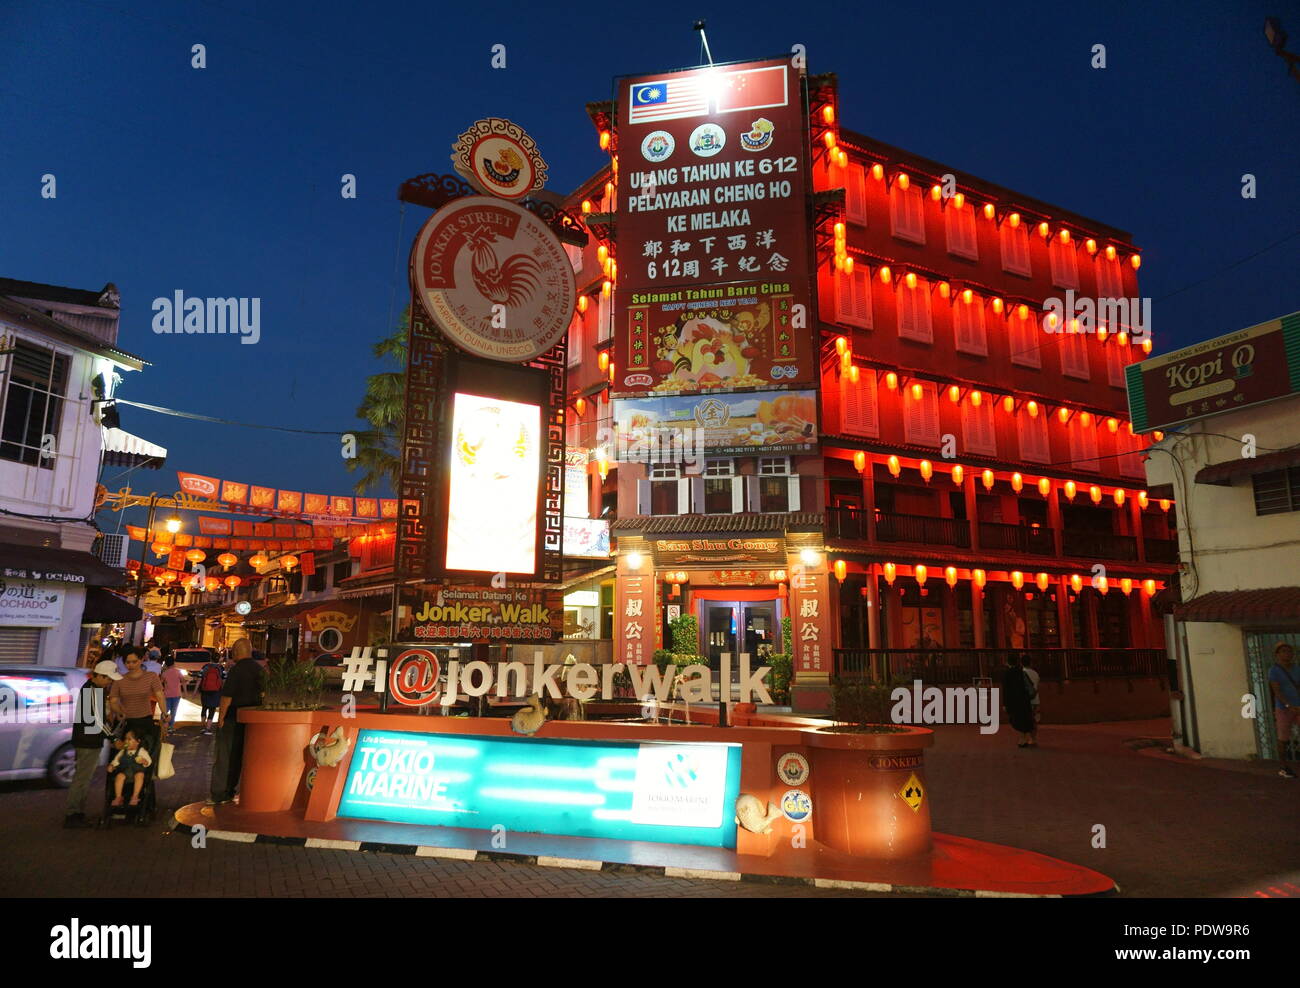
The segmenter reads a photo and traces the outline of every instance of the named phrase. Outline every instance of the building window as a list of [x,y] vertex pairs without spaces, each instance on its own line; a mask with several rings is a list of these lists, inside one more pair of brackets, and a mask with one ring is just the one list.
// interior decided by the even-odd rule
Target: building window
[[798,476],[791,474],[790,461],[788,457],[763,457],[758,460],[759,511],[763,513],[781,513],[798,510],[798,502],[792,499],[792,492],[797,492]]
[[969,401],[962,403],[962,422],[964,447],[967,452],[996,457],[997,451],[992,402],[984,401],[977,407]]
[[569,327],[567,363],[571,367],[577,365],[581,362],[583,356],[584,336],[583,315],[575,312]]
[[348,578],[351,574],[351,561],[339,562],[333,566],[332,583],[333,587],[338,587],[342,581]]
[[323,592],[326,588],[326,574],[323,569],[319,569],[308,577],[307,588],[308,592]]
[[596,311],[597,315],[597,342],[603,342],[611,338],[613,334],[613,329],[610,297],[606,296],[602,291],[597,297]]
[[650,467],[651,515],[679,515],[679,500],[680,466],[676,464],[652,464]]
[[890,189],[891,234],[895,237],[921,245],[925,244],[924,211],[924,196],[919,186],[914,184],[904,191],[896,182]]
[[1010,360],[1014,364],[1037,369],[1041,367],[1041,353],[1036,321],[1031,318],[1023,319],[1013,316],[1009,321]]
[[1070,458],[1076,468],[1095,472],[1099,471],[1097,432],[1095,424],[1084,425],[1076,419],[1067,426],[1069,437]]
[[948,199],[944,210],[946,234],[949,253],[971,260],[978,260],[976,211],[972,205],[964,204],[959,209],[954,199]]
[[1127,361],[1126,347],[1116,342],[1106,347],[1108,374],[1108,381],[1111,386],[1125,388],[1126,384],[1126,373]]
[[730,460],[708,460],[706,464],[703,483],[704,487],[704,502],[703,509],[705,514],[729,514],[736,510],[735,499],[736,480],[734,462]]
[[899,335],[904,338],[926,343],[933,343],[929,282],[917,277],[915,287],[909,288],[904,280],[899,282],[897,295],[898,307]]
[[[2,431],[0,435],[0,458],[52,470],[57,460],[59,426],[69,371],[69,357],[16,339],[9,363],[8,386],[4,401]],[[54,436],[54,450],[43,456],[47,436]]]
[[1077,249],[1073,240],[1068,243],[1061,243],[1059,238],[1053,238],[1049,246],[1049,257],[1053,284],[1059,287],[1078,290],[1079,286],[1077,267]]
[[979,355],[988,355],[985,326],[983,305],[976,301],[967,302],[959,299],[953,305],[953,318],[956,349],[963,352]]
[[[1119,471],[1122,475],[1140,478],[1145,478],[1144,456],[1146,451],[1145,442],[1139,437],[1129,436],[1127,443],[1130,448],[1117,458]],[[1117,435],[1117,449],[1126,444],[1121,435]]]
[[1300,511],[1300,467],[1291,467],[1287,469],[1260,474],[1252,476],[1255,510],[1257,516],[1289,512]]
[[856,265],[852,274],[834,273],[835,322],[867,329],[872,329],[871,280],[870,271],[866,265]]
[[1043,410],[1035,417],[1031,417],[1026,413],[1018,417],[1021,459],[1029,462],[1046,463],[1051,461],[1047,414]]
[[1076,333],[1067,331],[1059,334],[1060,342],[1060,349],[1063,374],[1087,381],[1090,377],[1087,344],[1088,334],[1080,332]]
[[850,222],[865,226],[867,222],[866,195],[866,173],[863,167],[852,164],[846,169],[845,182],[845,197],[846,219]]
[[1028,224],[1023,221],[1014,229],[1005,219],[1000,226],[1000,238],[1003,270],[1030,278],[1031,272],[1029,246],[1030,242]]
[[922,389],[922,397],[918,400],[913,398],[911,384],[905,389],[904,404],[904,422],[905,442],[918,445],[935,446],[939,445],[939,421],[937,387],[933,382],[919,382]]
[[859,367],[859,380],[855,385],[848,374],[840,372],[840,390],[841,428],[845,433],[874,438],[879,436],[876,371]]
[[1098,283],[1098,298],[1122,298],[1122,283],[1120,263],[1118,259],[1110,260],[1100,253],[1095,258]]

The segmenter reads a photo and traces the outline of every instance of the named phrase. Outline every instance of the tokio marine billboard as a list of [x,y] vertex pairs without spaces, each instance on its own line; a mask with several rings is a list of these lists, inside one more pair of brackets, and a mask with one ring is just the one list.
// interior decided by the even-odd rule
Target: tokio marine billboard
[[720,389],[794,389],[817,384],[817,364],[812,341],[807,202],[808,149],[801,75],[786,58],[624,78],[617,87],[619,149],[617,242],[619,271],[615,311],[616,369],[613,396],[697,394]]

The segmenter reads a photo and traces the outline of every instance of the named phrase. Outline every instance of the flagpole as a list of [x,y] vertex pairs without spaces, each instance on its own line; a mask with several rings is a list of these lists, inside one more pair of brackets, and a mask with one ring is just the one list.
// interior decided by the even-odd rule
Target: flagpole
[[693,29],[699,32],[704,50],[709,65],[711,68],[714,64],[705,31],[705,26],[706,22],[702,19],[693,23]]

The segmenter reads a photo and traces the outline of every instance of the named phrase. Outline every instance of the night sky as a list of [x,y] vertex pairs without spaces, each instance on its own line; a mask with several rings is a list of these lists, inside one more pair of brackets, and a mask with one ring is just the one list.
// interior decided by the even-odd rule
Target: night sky
[[[1300,52],[1300,9],[1292,2],[912,4],[694,2],[621,5],[178,2],[6,1],[0,9],[0,120],[0,276],[95,290],[115,281],[123,298],[119,346],[152,362],[142,374],[127,374],[119,397],[246,422],[338,431],[353,429],[366,375],[381,368],[368,349],[393,326],[407,300],[406,255],[427,210],[396,201],[399,183],[422,172],[449,172],[452,140],[479,116],[508,116],[533,134],[550,166],[550,188],[566,193],[606,161],[584,110],[586,101],[610,99],[613,76],[699,65],[701,48],[690,22],[704,16],[716,61],[776,55],[805,44],[811,72],[838,72],[842,125],[1130,232],[1142,251],[1141,287],[1152,298],[1156,354],[1300,309],[1300,86],[1265,44],[1263,18],[1277,14]],[[135,490],[173,492],[176,469],[310,493],[352,493],[336,439],[192,422],[124,406],[122,427],[170,449],[166,470],[134,473]],[[252,347],[222,336],[154,335],[151,302],[179,290],[191,296],[261,297],[261,341]],[[357,176],[358,199],[340,198],[342,174]],[[57,176],[57,199],[39,195],[44,173]],[[190,67],[194,43],[207,45],[207,68]],[[1096,43],[1106,44],[1107,69],[1089,67]],[[507,68],[489,67],[494,44],[506,45]],[[1257,177],[1257,199],[1240,195],[1245,172]],[[109,467],[104,478],[113,490],[127,480]],[[1229,271],[1229,265],[1291,237]]]

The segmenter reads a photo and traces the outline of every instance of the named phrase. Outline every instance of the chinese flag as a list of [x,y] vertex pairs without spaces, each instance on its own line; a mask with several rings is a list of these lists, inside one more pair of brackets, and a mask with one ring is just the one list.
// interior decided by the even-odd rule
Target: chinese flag
[[301,509],[302,495],[298,492],[285,491],[281,490],[278,494],[278,510],[282,512],[291,513],[298,513]]
[[328,513],[329,507],[329,500],[328,496],[309,493],[305,495],[305,512],[311,514],[324,514]]
[[359,498],[356,499],[356,514],[361,517],[378,517],[378,500],[371,498]]
[[228,503],[241,504],[246,504],[248,499],[248,484],[226,481],[222,481],[222,493],[221,500]]
[[718,91],[717,99],[719,112],[735,111],[768,107],[784,106],[788,103],[786,65],[779,65],[770,67],[725,73]]
[[261,487],[254,485],[251,489],[251,505],[255,507],[261,507],[270,508],[274,505],[276,490],[271,488]]
[[396,499],[383,499],[380,501],[381,513],[381,517],[386,518],[396,518],[398,514],[398,503]]
[[174,550],[169,553],[167,564],[167,569],[177,571],[183,571],[185,566],[185,553],[179,550]]
[[331,504],[331,513],[337,515],[351,516],[353,513],[353,501],[352,497],[333,496]]

